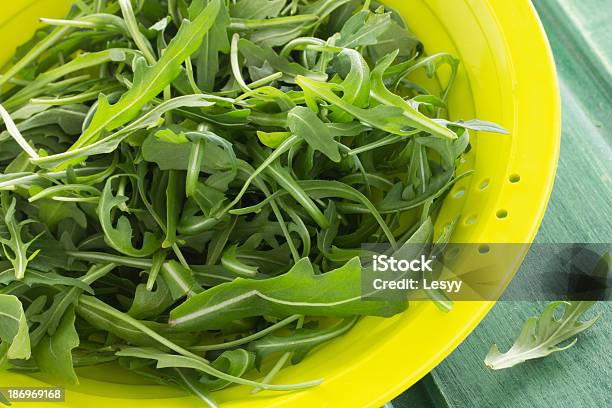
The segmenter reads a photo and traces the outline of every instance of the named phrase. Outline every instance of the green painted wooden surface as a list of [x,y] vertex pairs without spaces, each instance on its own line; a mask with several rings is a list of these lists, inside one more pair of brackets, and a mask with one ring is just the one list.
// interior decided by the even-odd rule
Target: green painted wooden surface
[[[546,215],[535,242],[612,242],[612,138],[610,129],[612,113],[612,4],[609,0],[533,0],[547,31],[557,63],[563,106],[563,129],[560,160],[555,185]],[[572,349],[502,371],[491,371],[485,368],[483,360],[492,343],[497,343],[504,352],[515,339],[524,321],[532,315],[539,315],[546,302],[499,302],[471,335],[442,363],[419,383],[392,402],[394,408],[447,407],[612,407],[612,348],[612,302],[598,303],[590,313],[601,313],[602,317],[594,327],[579,335],[578,343]],[[519,273],[538,273],[523,268]]]

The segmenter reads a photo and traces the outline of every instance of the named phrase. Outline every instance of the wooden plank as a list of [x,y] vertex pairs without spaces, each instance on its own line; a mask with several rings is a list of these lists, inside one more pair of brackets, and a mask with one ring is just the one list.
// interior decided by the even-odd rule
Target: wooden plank
[[[546,215],[535,242],[612,242],[612,154],[609,121],[612,116],[612,31],[608,29],[612,14],[609,2],[598,0],[540,0],[534,2],[545,26],[554,51],[559,73],[564,115],[561,153],[555,186]],[[426,378],[393,402],[395,407],[528,407],[572,406],[591,407],[612,406],[612,385],[609,380],[612,369],[610,333],[612,329],[612,302],[597,304],[592,312],[604,314],[601,320],[592,328],[580,335],[577,345],[572,349],[510,369],[493,372],[484,367],[483,358],[494,341],[505,351],[516,337],[524,321],[529,317],[540,313],[546,302],[500,302],[462,345]],[[532,274],[538,271],[521,271]]]

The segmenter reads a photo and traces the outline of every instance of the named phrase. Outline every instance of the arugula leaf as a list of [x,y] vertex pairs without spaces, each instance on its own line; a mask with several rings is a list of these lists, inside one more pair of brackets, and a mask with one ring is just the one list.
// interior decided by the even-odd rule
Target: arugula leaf
[[39,323],[31,334],[31,343],[34,347],[43,339],[46,334],[54,335],[61,320],[69,306],[75,303],[82,292],[81,286],[86,284],[88,289],[91,283],[111,272],[115,267],[113,263],[102,266],[94,266],[89,269],[85,276],[81,277],[82,285],[72,285],[72,287],[63,289],[54,296],[50,307],[43,312],[30,318],[31,321]]
[[237,253],[238,248],[236,244],[227,249],[223,254],[221,258],[221,265],[238,276],[249,277],[257,276],[258,268],[250,265],[243,262],[238,258]]
[[325,79],[326,75],[311,71],[299,64],[291,62],[282,56],[278,55],[271,47],[261,46],[253,42],[246,39],[240,39],[238,43],[240,53],[244,56],[248,65],[262,67],[265,63],[269,64],[272,69],[284,73],[283,80],[289,82],[293,82],[296,76],[303,76],[316,79]]
[[341,87],[338,85],[316,81],[302,76],[298,76],[295,81],[304,91],[307,103],[311,109],[316,106],[315,98],[319,98],[333,105],[349,114],[353,117],[369,125],[392,134],[403,136],[411,136],[418,132],[413,126],[415,122],[405,117],[401,108],[393,106],[378,105],[373,108],[365,109],[359,108],[342,100],[339,96],[334,93],[332,90]]
[[67,202],[55,201],[51,199],[42,199],[37,204],[40,220],[46,224],[51,229],[53,229],[62,221],[69,218],[75,221],[81,228],[86,228],[87,224],[87,219],[85,213],[79,209],[75,203]]
[[[87,284],[78,279],[60,275],[53,272],[42,272],[28,268],[27,273],[21,281],[28,286],[37,285],[55,286],[59,285],[76,287],[93,294],[93,289]],[[13,281],[14,277],[13,269],[6,269],[0,273],[0,284],[7,284]]]
[[[224,53],[226,54],[230,52],[230,44],[227,30],[228,30],[230,23],[229,13],[225,7],[221,7],[216,19],[208,34],[204,37],[198,53],[197,66],[197,83],[199,88],[206,92],[210,92],[214,90],[215,81],[220,69],[220,64],[219,53]],[[190,18],[193,20],[199,11],[197,6],[199,2],[193,2],[189,10]],[[253,2],[246,2],[250,6]]]
[[[335,316],[366,315],[389,316],[402,309],[403,305],[394,302],[380,301],[361,301],[359,279],[361,265],[358,258],[354,258],[342,267],[321,275],[315,275],[312,265],[308,259],[304,258],[295,264],[293,268],[284,275],[264,280],[256,280],[237,278],[232,282],[219,285],[189,299],[171,311],[169,323],[177,330],[188,331],[204,327],[219,328],[232,321],[249,317],[267,315],[283,318],[293,313],[308,314],[320,316]],[[303,288],[300,292],[295,292],[294,287]],[[223,306],[223,314],[217,313]],[[352,285],[346,284],[353,281]]]
[[184,21],[181,25],[179,31],[157,63],[149,67],[143,58],[136,58],[133,63],[134,77],[133,85],[121,98],[117,103],[110,105],[107,98],[102,95],[98,101],[98,107],[87,129],[72,146],[69,150],[74,150],[88,145],[98,140],[100,135],[104,131],[111,131],[128,122],[138,115],[142,107],[155,97],[180,74],[180,68],[183,61],[194,53],[200,45],[204,36],[213,25],[221,7],[220,0],[213,0],[192,22]]
[[339,162],[341,158],[338,147],[329,130],[316,114],[309,109],[304,107],[295,107],[289,112],[287,122],[292,133],[301,137],[314,149],[320,151],[324,154],[331,160],[335,162]]
[[206,107],[214,105],[206,95],[188,95],[171,99],[160,104],[131,123],[120,130],[84,147],[32,160],[36,164],[42,167],[49,168],[60,165],[64,165],[68,162],[91,155],[114,152],[122,141],[138,131],[144,129],[155,126],[161,121],[164,114],[178,108],[185,107]]
[[163,263],[161,270],[161,274],[167,284],[168,288],[173,300],[178,299],[186,295],[189,296],[194,296],[199,290],[198,286],[194,280],[192,272],[174,260]]
[[[345,60],[349,60],[350,68],[341,85],[343,92],[343,101],[361,108],[365,108],[369,105],[370,99],[370,70],[368,64],[360,53],[354,50],[349,49],[345,49],[337,57],[339,65]],[[335,111],[330,117],[339,122],[350,122],[353,120],[347,112],[340,113]],[[341,132],[341,135],[347,135],[350,133]]]
[[53,378],[65,384],[78,384],[78,379],[73,367],[72,350],[79,345],[79,337],[75,328],[75,317],[74,308],[70,307],[66,312],[61,320],[57,329],[53,336],[46,336],[41,340],[33,351],[34,356],[41,371],[53,376]]
[[107,50],[83,54],[65,64],[41,74],[33,81],[6,100],[5,107],[11,109],[22,104],[39,95],[49,88],[49,85],[61,78],[70,74],[110,62],[122,62],[126,60],[128,54],[133,55],[132,51],[127,49],[109,49]]
[[436,121],[445,125],[446,126],[454,126],[460,128],[468,129],[477,131],[481,131],[494,133],[509,134],[507,130],[500,126],[494,123],[486,121],[479,120],[457,121],[449,121],[437,119]]
[[270,148],[275,149],[281,145],[285,140],[291,136],[291,132],[271,132],[257,131],[257,135],[261,143]]
[[240,384],[260,387],[266,389],[284,391],[300,389],[311,387],[320,383],[320,381],[312,381],[299,384],[285,385],[278,385],[264,384],[249,380],[226,373],[214,367],[201,358],[183,356],[165,353],[153,348],[125,348],[117,352],[117,356],[124,356],[148,359],[152,359],[157,361],[157,368],[165,368],[169,367],[188,368],[194,369],[225,381],[234,382]]
[[319,16],[320,20],[324,19],[337,9],[350,2],[352,0],[317,0],[305,5],[301,8],[299,10],[301,14],[314,14]]
[[366,47],[365,52],[371,61],[378,61],[395,50],[399,50],[399,57],[406,58],[414,58],[421,50],[422,46],[419,40],[405,27],[396,20],[392,18],[388,25],[387,30],[378,36],[376,43]]
[[18,144],[20,148],[32,158],[36,158],[39,156],[30,145],[21,133],[13,121],[10,115],[0,103],[0,116],[5,124],[7,128],[6,134],[4,131],[0,136],[0,141],[3,138],[8,139],[8,135],[12,137],[14,141]]
[[391,65],[398,55],[396,51],[380,61],[372,72],[371,77],[371,93],[373,98],[379,102],[384,104],[402,109],[403,116],[407,118],[409,125],[415,128],[432,134],[433,135],[452,140],[457,138],[457,135],[447,128],[428,118],[413,107],[401,97],[391,92],[386,88],[383,78],[385,72]]
[[236,157],[231,144],[218,136],[210,132],[184,132],[178,135],[168,128],[163,134],[172,134],[177,138],[184,138],[188,141],[184,143],[178,143],[170,142],[159,137],[159,132],[146,138],[142,145],[142,151],[144,159],[150,162],[155,162],[163,170],[188,170],[190,166],[190,158],[193,148],[193,144],[203,141],[203,148],[207,153],[207,160],[201,161],[200,170],[204,170],[211,173],[215,173],[220,170],[225,170],[230,169],[235,170],[237,166]]
[[43,53],[59,41],[71,28],[69,27],[58,27],[51,32],[45,35],[42,39],[38,37],[34,47],[28,48],[28,52],[24,55],[6,72],[0,77],[0,87],[3,86],[21,70],[39,57]]
[[30,247],[38,237],[35,237],[28,242],[24,242],[22,237],[23,227],[35,221],[27,220],[19,222],[15,219],[16,207],[16,199],[13,198],[9,204],[9,197],[6,192],[2,192],[0,197],[1,201],[1,212],[4,224],[8,233],[8,239],[0,235],[0,243],[3,249],[5,257],[10,261],[13,266],[14,273],[17,280],[23,279],[29,262],[39,253],[36,251],[29,255],[27,253]]
[[174,303],[174,300],[164,278],[158,278],[155,280],[156,286],[155,290],[149,290],[145,284],[139,284],[136,289],[133,301],[127,313],[131,316],[138,319],[143,319],[156,316],[162,313],[170,306]]
[[0,349],[10,359],[29,359],[31,354],[30,343],[30,338],[28,332],[28,326],[22,305],[18,298],[12,295],[0,294],[0,338],[3,346],[8,344],[8,348]]
[[142,244],[141,248],[135,248],[132,243],[133,235],[133,230],[127,217],[123,215],[119,216],[116,226],[113,226],[113,210],[128,201],[128,197],[119,195],[115,196],[112,192],[112,186],[113,182],[117,177],[113,176],[106,181],[96,212],[99,218],[100,224],[104,232],[104,236],[106,243],[116,250],[126,255],[134,257],[147,257],[160,248],[161,243],[158,237],[149,231],[144,232]]
[[218,408],[217,404],[212,399],[209,395],[209,390],[205,388],[205,386],[191,376],[186,375],[183,369],[174,368],[180,378],[186,389],[200,399],[211,408]]
[[390,13],[384,13],[380,14],[372,13],[368,10],[361,10],[347,21],[340,32],[340,37],[336,44],[338,47],[355,48],[363,46],[374,45],[378,43],[378,38],[389,29],[391,21],[391,17]]
[[[75,310],[78,315],[97,329],[104,330],[122,339],[126,340],[132,344],[146,346],[153,346],[157,344],[156,338],[151,338],[151,336],[147,336],[141,328],[144,324],[139,322],[134,319],[129,319],[125,316],[96,298],[82,295],[77,298],[77,305]],[[161,337],[155,330],[146,327],[157,336]]]
[[240,0],[230,4],[229,10],[232,17],[247,19],[264,19],[278,16],[286,4],[287,0]]
[[168,173],[168,180],[166,186],[166,236],[162,243],[162,248],[169,248],[176,245],[176,229],[178,220],[182,206],[182,198],[185,189],[183,184],[179,180],[179,175],[175,170]]
[[259,363],[269,355],[276,352],[292,352],[292,363],[297,364],[314,348],[334,338],[346,333],[354,326],[358,319],[356,318],[349,318],[327,328],[319,329],[301,328],[296,330],[288,336],[278,336],[274,334],[270,334],[249,344],[249,349],[256,353]]
[[[573,346],[577,341],[576,335],[592,326],[599,319],[598,315],[587,321],[579,321],[580,317],[596,302],[590,301],[574,301],[570,302],[559,301],[551,303],[545,307],[540,317],[533,316],[527,320],[512,347],[505,353],[501,353],[494,343],[485,359],[485,365],[489,368],[496,370],[512,367],[528,360],[544,357],[552,353],[565,350]],[[561,305],[565,306],[561,318],[557,319],[554,314]],[[563,347],[559,344],[573,338],[571,342]]]
[[[229,350],[225,351],[210,364],[210,365],[220,371],[225,372],[235,377],[241,377],[254,366],[254,355],[249,351],[242,349],[237,349],[235,350]],[[212,391],[220,390],[227,387],[231,382],[223,379],[215,378],[211,376],[203,376],[199,381]]]
[[[58,125],[66,134],[75,135],[80,133],[88,108],[81,105],[67,105],[63,107],[49,109],[31,116],[17,125],[17,129],[23,133],[30,130],[54,124]],[[0,133],[0,138],[6,135],[5,132]]]

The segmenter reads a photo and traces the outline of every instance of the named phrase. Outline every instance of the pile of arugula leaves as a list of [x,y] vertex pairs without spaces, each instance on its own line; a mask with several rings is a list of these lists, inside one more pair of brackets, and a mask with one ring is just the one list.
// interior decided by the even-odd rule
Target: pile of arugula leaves
[[[16,51],[13,63],[0,78],[0,229],[0,365],[16,370],[47,372],[59,383],[77,383],[75,367],[114,362],[156,382],[182,387],[214,407],[210,393],[235,383],[270,390],[293,390],[317,385],[319,380],[287,385],[272,384],[274,375],[287,363],[298,363],[311,349],[350,330],[361,315],[390,316],[405,310],[406,302],[360,299],[361,243],[389,243],[395,251],[408,243],[432,241],[432,225],[445,193],[461,176],[454,169],[469,144],[469,130],[505,132],[494,124],[477,121],[448,121],[446,105],[460,62],[449,54],[426,55],[399,15],[374,2],[353,0],[79,0],[64,20],[42,19],[46,26]],[[441,90],[434,87],[440,67],[450,73]]]

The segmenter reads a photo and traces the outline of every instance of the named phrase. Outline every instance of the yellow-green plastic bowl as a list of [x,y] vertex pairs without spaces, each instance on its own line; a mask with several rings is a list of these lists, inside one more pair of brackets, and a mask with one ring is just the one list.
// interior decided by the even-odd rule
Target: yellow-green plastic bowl
[[[544,31],[530,2],[525,0],[388,0],[387,4],[401,12],[410,27],[424,43],[428,53],[449,52],[459,56],[462,62],[456,88],[450,98],[451,118],[476,118],[497,122],[508,129],[512,135],[477,134],[462,168],[475,170],[475,175],[460,181],[446,198],[437,226],[443,225],[461,209],[463,213],[454,241],[531,243],[543,216],[553,183],[559,149],[560,107],[554,64]],[[263,392],[253,395],[247,387],[234,387],[215,394],[215,398],[226,408],[317,407],[379,407],[419,380],[453,351],[484,317],[494,302],[457,302],[451,312],[445,314],[428,302],[417,302],[402,314],[389,319],[365,318],[348,334],[331,342],[313,353],[298,365],[285,368],[275,381],[289,383],[324,377],[322,386],[300,392],[288,393]],[[139,403],[151,408],[195,407],[202,405],[196,399],[166,387],[140,384],[132,377],[105,367],[92,367],[80,370],[80,386],[68,389],[65,403],[35,404],[41,408],[53,407],[130,408]],[[0,20],[0,65],[9,59],[17,45],[29,39],[38,25],[38,17],[62,17],[70,6],[71,0],[13,0],[3,2]],[[44,378],[4,372],[0,375],[1,386],[44,386]],[[519,265],[522,255],[503,272],[509,281]]]

